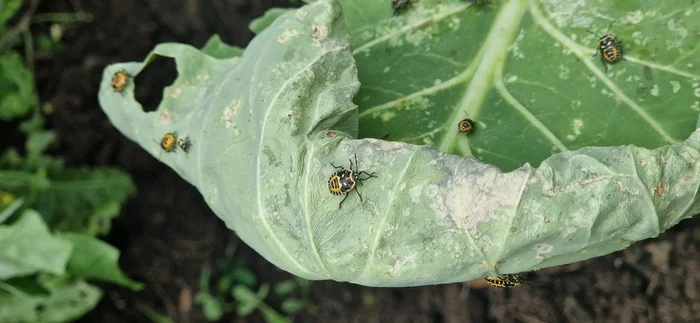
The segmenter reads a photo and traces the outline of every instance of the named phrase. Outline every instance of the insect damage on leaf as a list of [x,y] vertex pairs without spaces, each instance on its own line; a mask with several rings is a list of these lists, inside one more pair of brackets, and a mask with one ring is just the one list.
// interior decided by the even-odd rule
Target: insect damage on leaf
[[[343,0],[343,6],[375,8],[383,15],[364,17],[365,11],[342,10],[337,1],[320,0],[296,10],[284,13],[253,39],[239,59],[217,59],[183,44],[159,44],[144,61],[155,55],[175,57],[180,75],[173,86],[184,89],[177,101],[165,98],[158,109],[172,111],[168,131],[185,134],[198,144],[194,158],[159,153],[163,150],[150,142],[165,132],[156,115],[142,112],[132,100],[100,95],[102,106],[115,126],[198,188],[214,212],[247,243],[272,263],[302,278],[346,281],[369,286],[409,286],[455,282],[506,272],[522,272],[596,257],[657,234],[698,210],[696,194],[700,185],[700,134],[681,142],[688,132],[656,115],[655,101],[636,102],[623,78],[605,74],[591,61],[589,40],[575,24],[581,22],[574,13],[585,15],[573,2],[522,0],[503,1],[491,12],[472,10],[469,2],[423,3],[403,19],[388,19],[387,2]],[[693,87],[677,68],[645,63],[653,69],[655,83],[667,76],[687,91]],[[466,139],[457,126],[466,111],[490,128]],[[654,150],[632,146],[580,148],[584,144],[627,143],[636,140],[662,147]],[[614,101],[616,114],[635,126],[632,133],[605,117]],[[109,78],[118,67],[137,72],[144,63],[109,66],[101,85],[109,89]],[[668,183],[665,196],[681,202],[658,201],[652,191],[660,182]],[[615,141],[600,141],[607,121],[616,128]],[[498,166],[444,152],[469,152]],[[331,163],[353,157],[356,152],[363,168],[352,158],[348,169]],[[343,202],[355,189],[359,202],[343,209]],[[377,138],[390,133],[393,141],[354,138],[359,134]],[[688,96],[669,96],[674,105],[686,104]],[[212,78],[195,86],[191,82],[201,73]],[[639,123],[645,123],[650,130],[639,134]],[[524,163],[527,159],[541,164],[538,169]],[[645,64],[627,55],[628,64]],[[359,189],[362,181],[382,174]],[[600,196],[606,196],[605,207],[600,207]],[[617,30],[622,37],[630,30]],[[233,140],[239,133],[246,140]]]

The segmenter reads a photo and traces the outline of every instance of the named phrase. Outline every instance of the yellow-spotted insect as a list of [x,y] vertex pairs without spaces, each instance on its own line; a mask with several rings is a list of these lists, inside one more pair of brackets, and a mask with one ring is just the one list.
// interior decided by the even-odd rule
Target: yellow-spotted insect
[[473,120],[472,120],[468,118],[461,120],[458,124],[458,129],[460,133],[470,134],[474,129],[475,126]]
[[502,274],[504,275],[487,276],[485,279],[490,286],[502,288],[506,288],[515,287],[521,285],[524,281],[522,277],[518,274]]
[[[331,194],[336,195],[346,195],[339,204],[339,209],[341,208],[342,204],[347,198],[349,196],[349,192],[353,190],[357,193],[362,202],[362,197],[356,186],[358,182],[362,185],[362,181],[372,178],[378,178],[372,173],[368,173],[364,171],[359,171],[353,168],[353,164],[352,160],[349,160],[350,164],[350,168],[346,168],[339,166],[335,166],[332,162],[331,164],[336,170],[330,177],[328,181],[328,187]],[[355,165],[357,168],[357,159],[355,153]],[[366,175],[367,177],[361,178],[362,175]]]
[[177,139],[177,135],[174,133],[169,132],[165,134],[164,135],[161,140],[160,145],[163,150],[167,152],[171,152],[175,150],[176,146]]
[[407,8],[409,4],[412,5],[415,3],[415,0],[392,0],[392,7],[394,10],[394,15],[398,14]]
[[[466,118],[462,120],[458,123],[458,131],[467,135],[471,134],[475,129],[477,123],[469,117],[468,113]],[[466,115],[466,110],[465,113]]]
[[124,70],[120,70],[120,71],[115,72],[111,80],[112,89],[116,92],[122,92],[125,88],[127,85],[129,80],[129,76]]
[[[613,35],[608,33],[615,20],[613,20],[608,27],[604,35],[599,37],[597,44],[598,46],[598,51],[592,56],[596,56],[599,52],[601,56],[601,61],[607,73],[608,66],[616,63],[624,59],[623,56],[622,42]],[[595,35],[592,31],[588,30],[591,33]]]
[[177,146],[181,149],[186,153],[190,151],[189,150],[191,147],[191,141],[188,136],[184,138],[179,138],[177,141]]

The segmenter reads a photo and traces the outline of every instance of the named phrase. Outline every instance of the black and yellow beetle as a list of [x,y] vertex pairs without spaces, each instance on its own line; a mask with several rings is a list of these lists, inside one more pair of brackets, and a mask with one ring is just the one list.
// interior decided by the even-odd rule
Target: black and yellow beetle
[[177,136],[175,133],[169,132],[165,134],[164,135],[161,140],[160,145],[163,150],[167,152],[172,152],[176,148]]
[[471,134],[475,129],[476,125],[476,122],[470,118],[465,109],[465,111],[464,111],[467,117],[459,122],[458,125],[458,131],[467,135]]
[[189,152],[189,150],[191,146],[191,142],[188,136],[184,138],[181,138],[177,139],[177,143],[178,147],[184,151],[185,153]]
[[120,71],[115,72],[111,80],[112,89],[116,92],[122,92],[128,83],[129,77],[129,76],[124,70],[120,70]]
[[458,124],[458,129],[460,133],[470,134],[474,129],[474,124],[473,120],[472,120],[468,118],[461,120]]
[[[604,35],[599,37],[597,44],[598,46],[598,50],[601,56],[601,61],[607,72],[608,66],[616,63],[623,59],[623,50],[621,44],[622,42],[617,39],[614,35],[608,33],[611,27],[615,21],[613,20],[608,27]],[[595,56],[599,53],[597,52],[592,56]],[[589,32],[595,35],[596,34],[590,31]]]
[[[358,171],[354,169],[352,160],[349,160],[350,164],[350,168],[346,168],[339,166],[337,166],[332,163],[331,164],[336,170],[330,177],[328,181],[328,188],[331,194],[336,195],[346,195],[339,204],[339,209],[341,208],[342,204],[347,198],[350,191],[355,190],[360,198],[362,202],[362,197],[356,186],[358,182],[362,185],[362,181],[372,178],[378,178],[372,173],[368,173],[364,171]],[[357,166],[357,159],[355,153],[355,166]],[[368,176],[364,178],[359,177],[362,175]]]
[[521,285],[524,281],[520,275],[516,274],[502,274],[504,275],[487,276],[485,279],[490,286],[502,288],[506,288],[515,287]]

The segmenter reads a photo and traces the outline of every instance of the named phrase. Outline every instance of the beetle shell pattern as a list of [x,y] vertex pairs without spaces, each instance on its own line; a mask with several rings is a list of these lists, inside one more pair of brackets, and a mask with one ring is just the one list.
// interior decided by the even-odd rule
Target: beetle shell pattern
[[612,35],[605,35],[599,39],[598,43],[601,56],[604,64],[613,64],[620,61],[623,55],[621,46],[619,41]]
[[352,169],[347,169],[337,171],[330,177],[328,182],[329,190],[333,195],[339,195],[346,194],[350,191],[356,187],[356,183]]
[[490,286],[502,288],[508,288],[517,286],[522,284],[523,280],[521,276],[517,274],[503,274],[505,275],[487,276],[485,279]]
[[125,71],[117,71],[112,77],[111,84],[114,91],[119,92],[123,91],[126,86],[128,82],[129,77]]
[[163,150],[167,151],[165,152],[170,152],[174,150],[176,146],[177,139],[174,133],[169,133],[165,134],[161,140],[160,144]]
[[467,134],[471,133],[474,129],[474,124],[472,120],[470,119],[463,119],[465,120],[461,120],[458,124],[458,129],[460,133],[464,133]]

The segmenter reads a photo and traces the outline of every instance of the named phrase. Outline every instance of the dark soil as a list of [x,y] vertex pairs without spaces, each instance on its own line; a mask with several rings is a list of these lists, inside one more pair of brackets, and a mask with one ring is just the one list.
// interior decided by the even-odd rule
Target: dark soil
[[[212,265],[221,257],[228,242],[235,237],[209,209],[195,189],[113,128],[97,103],[98,84],[103,68],[109,63],[141,60],[158,43],[175,41],[201,47],[212,34],[217,33],[229,44],[244,46],[253,37],[247,26],[250,20],[261,15],[270,6],[289,6],[287,0],[81,0],[85,11],[94,15],[94,22],[71,25],[64,32],[65,51],[57,54],[36,56],[35,66],[41,102],[51,102],[55,111],[48,120],[58,133],[58,141],[52,150],[76,166],[118,166],[131,173],[138,188],[138,194],[130,200],[117,220],[108,240],[122,251],[121,265],[129,275],[147,284],[147,288],[137,293],[111,285],[102,285],[107,293],[96,309],[80,321],[85,322],[148,322],[138,306],[148,306],[181,322],[206,322],[199,307],[192,304],[201,270]],[[415,288],[380,289],[327,281],[312,283],[311,296],[316,310],[300,314],[295,321],[301,322],[696,322],[700,322],[700,218],[685,221],[659,238],[637,244],[621,252],[574,265],[542,270],[527,277],[530,282],[513,289],[484,288],[475,283],[455,284]],[[164,70],[137,80],[141,102],[150,105],[159,102],[163,86],[172,80],[172,71]],[[276,281],[292,277],[270,264],[241,243],[239,250],[260,281]],[[42,1],[39,13],[76,10],[69,0]],[[254,315],[243,319],[228,317],[227,321],[261,321],[261,316]],[[34,33],[48,30],[48,24],[34,25]],[[280,301],[271,299],[273,307]]]

